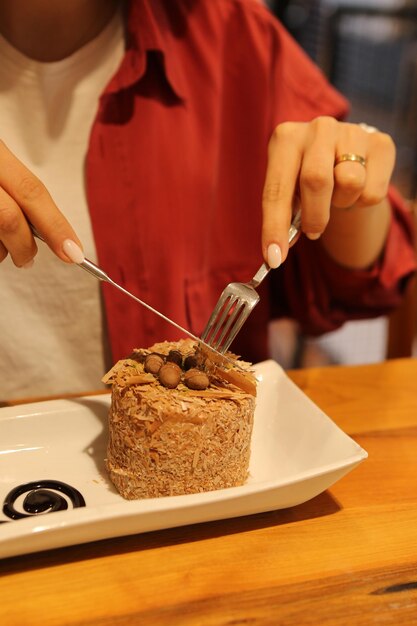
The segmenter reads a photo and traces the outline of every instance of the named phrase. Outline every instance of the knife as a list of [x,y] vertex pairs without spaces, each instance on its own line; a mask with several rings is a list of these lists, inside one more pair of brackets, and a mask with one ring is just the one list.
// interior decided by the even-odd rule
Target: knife
[[[93,262],[84,257],[83,262],[76,265],[92,275],[101,282],[105,282],[113,286],[162,319],[198,343],[204,346],[211,353],[216,357],[213,360],[218,363],[227,364],[231,365],[235,368],[241,369],[237,363],[232,359],[219,352],[204,341],[166,316],[162,313],[124,288],[116,282],[103,270]],[[44,242],[46,241],[43,237],[31,223],[29,223],[32,232],[35,237]]]

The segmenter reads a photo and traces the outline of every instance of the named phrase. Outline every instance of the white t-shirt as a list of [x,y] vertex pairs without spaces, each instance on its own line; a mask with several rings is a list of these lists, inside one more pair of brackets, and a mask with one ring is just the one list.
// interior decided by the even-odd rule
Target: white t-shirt
[[[87,204],[84,177],[85,159],[91,126],[97,110],[99,96],[120,63],[124,50],[123,26],[121,15],[117,14],[97,38],[66,59],[57,62],[43,63],[25,57],[0,36],[0,137],[17,157],[44,182],[58,206],[71,223],[83,243],[86,257],[95,261],[96,253]],[[33,267],[27,270],[16,268],[9,257],[0,266],[0,401],[14,398],[93,390],[101,386],[100,380],[109,365],[102,306],[98,281],[77,266],[64,264],[41,242],[37,242],[39,250]]]

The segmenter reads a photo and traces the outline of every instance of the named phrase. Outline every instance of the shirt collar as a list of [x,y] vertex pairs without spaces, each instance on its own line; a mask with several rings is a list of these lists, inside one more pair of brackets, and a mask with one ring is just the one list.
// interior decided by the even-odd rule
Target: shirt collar
[[173,9],[168,12],[164,5],[163,0],[130,0],[125,8],[126,48],[126,53],[119,71],[109,84],[108,91],[117,91],[131,86],[143,77],[147,68],[147,57],[149,52],[156,51],[161,53],[163,59],[162,68],[171,87],[179,98],[185,99],[187,94],[186,80],[178,57],[179,49],[178,42],[180,35],[175,33],[182,31],[178,22],[184,20],[179,11]]

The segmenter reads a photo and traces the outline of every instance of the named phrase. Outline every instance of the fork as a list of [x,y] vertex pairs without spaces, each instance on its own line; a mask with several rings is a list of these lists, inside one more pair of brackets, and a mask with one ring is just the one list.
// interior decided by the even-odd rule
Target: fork
[[[268,274],[271,268],[264,262],[250,281],[246,283],[233,282],[228,284],[221,294],[217,303],[201,336],[203,341],[217,351],[223,354],[226,352],[252,311],[259,301],[260,297],[256,290]],[[301,210],[295,214],[289,230],[289,245],[293,242],[299,231],[301,223]]]

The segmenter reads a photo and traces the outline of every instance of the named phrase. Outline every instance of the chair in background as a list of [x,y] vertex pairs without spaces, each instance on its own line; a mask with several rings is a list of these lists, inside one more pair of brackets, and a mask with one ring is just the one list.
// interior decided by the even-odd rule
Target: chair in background
[[397,145],[397,166],[394,175],[394,182],[406,198],[417,198],[417,130],[416,115],[417,93],[417,66],[415,55],[417,48],[417,0],[405,0],[401,3],[392,1],[392,6],[379,6],[376,0],[351,1],[321,0],[321,11],[320,44],[316,60],[332,83],[346,95],[352,104],[351,121],[367,121],[392,135]]

